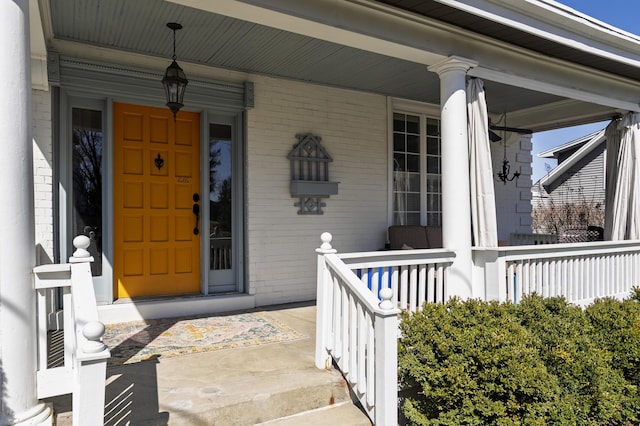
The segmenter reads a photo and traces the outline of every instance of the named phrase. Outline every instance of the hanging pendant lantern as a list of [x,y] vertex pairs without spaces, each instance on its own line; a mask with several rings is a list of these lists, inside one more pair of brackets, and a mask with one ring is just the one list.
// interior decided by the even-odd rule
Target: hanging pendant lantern
[[497,173],[497,177],[506,185],[506,183],[515,180],[513,179],[518,179],[520,175],[519,171],[514,172],[510,177],[510,166],[509,162],[507,158],[507,151],[506,147],[507,141],[506,133],[509,129],[506,125],[506,111],[504,117],[505,124],[504,128],[503,139],[503,157],[502,170]]
[[176,61],[175,46],[175,31],[182,29],[182,25],[177,23],[167,23],[167,27],[173,31],[173,51],[172,62],[166,70],[162,81],[165,91],[166,99],[167,101],[166,106],[172,111],[175,121],[177,112],[183,107],[183,100],[185,91],[188,81],[184,72]]

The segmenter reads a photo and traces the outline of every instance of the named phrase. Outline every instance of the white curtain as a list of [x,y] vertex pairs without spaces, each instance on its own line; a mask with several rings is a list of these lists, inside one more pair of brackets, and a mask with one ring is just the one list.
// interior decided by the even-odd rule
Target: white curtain
[[607,170],[605,218],[605,239],[614,240],[633,240],[640,239],[640,186],[640,141],[640,113],[628,113],[621,119],[613,120],[608,126],[605,132],[607,143]]
[[[406,172],[401,169],[397,161],[394,158],[394,191],[395,195],[394,206],[394,222],[398,225],[406,225],[406,212],[407,208],[406,203],[406,194],[408,190],[408,177]],[[396,217],[395,211],[399,213]]]
[[483,83],[480,79],[474,78],[467,81],[467,88],[468,132],[470,151],[469,165],[470,169],[472,226],[475,247],[497,247],[497,226],[492,164],[489,138],[488,133],[488,116]]

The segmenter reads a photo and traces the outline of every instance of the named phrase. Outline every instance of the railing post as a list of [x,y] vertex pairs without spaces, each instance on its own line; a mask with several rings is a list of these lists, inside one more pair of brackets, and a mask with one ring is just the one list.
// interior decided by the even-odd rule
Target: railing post
[[75,356],[73,392],[72,398],[73,420],[73,426],[104,424],[104,419],[106,365],[110,355],[109,350],[101,340],[105,330],[104,324],[98,321],[95,309],[96,303],[90,264],[94,260],[88,251],[90,241],[88,237],[82,235],[74,238],[73,243],[76,249],[69,261],[71,268],[72,293],[74,298],[74,309],[77,345]]
[[317,289],[316,312],[316,339],[315,362],[316,368],[323,369],[330,367],[330,359],[327,352],[327,341],[331,318],[331,303],[333,299],[331,295],[332,288],[330,274],[326,267],[325,254],[334,254],[338,251],[333,249],[331,245],[332,235],[325,231],[321,236],[322,245],[316,249],[317,257]]
[[389,288],[383,288],[380,292],[381,301],[379,307],[384,312],[376,312],[374,325],[375,331],[375,404],[374,425],[398,425],[398,381],[397,376],[398,362],[397,353],[398,331],[398,320],[397,316],[399,312],[392,300],[394,292]]
[[105,329],[103,324],[98,321],[93,321],[84,325],[81,333],[84,338],[77,355],[76,375],[74,383],[72,400],[73,410],[73,426],[104,424],[105,385],[106,373],[106,364],[109,357],[109,350],[101,341]]
[[474,250],[474,267],[476,270],[475,278],[484,281],[484,295],[476,295],[476,297],[484,297],[485,301],[495,300],[501,302],[505,302],[507,297],[506,280],[506,264],[504,256],[501,256],[499,250],[493,249],[484,249],[480,250]]

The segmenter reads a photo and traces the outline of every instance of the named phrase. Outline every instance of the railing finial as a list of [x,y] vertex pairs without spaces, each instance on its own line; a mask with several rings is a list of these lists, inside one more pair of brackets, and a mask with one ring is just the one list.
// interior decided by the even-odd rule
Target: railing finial
[[91,243],[90,237],[81,234],[77,236],[73,239],[73,244],[76,249],[73,254],[69,260],[72,263],[89,262],[93,262],[93,258],[88,250],[87,250]]
[[101,339],[105,331],[105,327],[103,323],[99,321],[91,321],[86,324],[82,329],[82,334],[87,340],[82,346],[83,352],[88,353],[96,353],[101,352],[106,349],[106,346]]
[[320,248],[323,249],[327,250],[328,249],[332,249],[331,243],[332,239],[332,235],[328,232],[323,232],[325,233],[322,233],[320,239],[321,237],[322,244]]
[[317,254],[322,255],[338,252],[332,247],[331,243],[332,239],[332,235],[328,232],[323,232],[320,237],[322,242],[321,246],[315,250]]
[[394,308],[394,305],[391,299],[393,298],[393,291],[390,287],[385,287],[380,290],[379,293],[381,300],[379,304],[380,309],[389,310]]

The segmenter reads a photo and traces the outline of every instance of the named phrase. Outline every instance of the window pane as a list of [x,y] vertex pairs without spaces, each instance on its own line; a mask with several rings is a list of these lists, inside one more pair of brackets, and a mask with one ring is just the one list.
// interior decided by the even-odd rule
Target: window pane
[[409,225],[420,225],[420,214],[418,213],[410,213],[406,215],[406,224]]
[[428,137],[427,140],[427,154],[430,155],[439,155],[440,153],[440,140],[437,138],[432,137]]
[[413,174],[408,174],[408,179],[409,183],[408,187],[408,191],[413,192],[415,192],[419,193],[420,191],[420,174],[418,173],[411,173]]
[[406,148],[407,152],[414,153],[418,154],[420,151],[420,142],[419,135],[407,135],[407,137]]
[[406,171],[406,164],[405,155],[402,153],[394,153],[394,170],[399,171]]
[[402,133],[394,133],[393,138],[393,150],[395,151],[404,152],[406,147],[405,144],[405,135]]
[[427,121],[427,136],[434,136],[439,138],[440,137],[439,128],[439,121],[435,119],[428,118]]
[[420,132],[420,118],[419,116],[415,116],[407,115],[406,118],[407,122],[406,125],[406,129],[407,133],[419,134]]
[[406,130],[405,121],[405,117],[407,117],[403,114],[394,113],[393,131],[396,132],[405,132]]
[[440,172],[440,164],[439,157],[433,156],[428,156],[427,159],[427,172],[430,173],[439,174]]
[[84,234],[92,240],[89,250],[94,259],[91,265],[92,276],[100,276],[102,272],[102,163],[103,143],[102,112],[98,111],[78,108],[72,108],[72,152],[73,174],[73,210],[72,214],[73,236]]
[[231,126],[225,125],[210,124],[209,157],[209,192],[210,214],[210,270],[216,270],[232,269],[232,155]]
[[407,154],[406,158],[407,164],[407,171],[414,172],[420,172],[420,156],[416,155]]
[[419,194],[411,193],[407,193],[406,195],[407,209],[409,211],[415,211],[419,212],[420,210],[420,196]]
[[440,175],[430,174],[427,177],[427,192],[430,193],[436,192],[440,192]]
[[440,227],[441,225],[441,213],[428,213],[427,216],[427,226],[435,226]]

